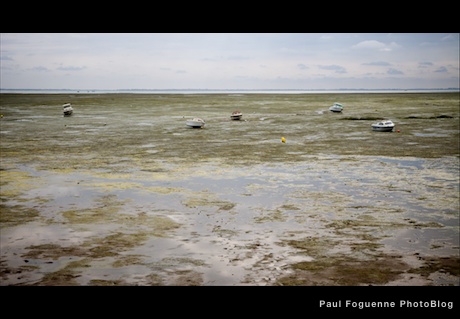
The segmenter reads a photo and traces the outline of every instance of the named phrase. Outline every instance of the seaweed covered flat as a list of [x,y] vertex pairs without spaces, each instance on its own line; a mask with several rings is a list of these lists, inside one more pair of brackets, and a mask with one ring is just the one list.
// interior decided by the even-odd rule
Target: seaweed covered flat
[[[310,286],[413,285],[458,286],[460,275],[459,238],[459,93],[394,93],[338,94],[2,94],[0,109],[0,190],[1,252],[0,271],[1,285],[306,285]],[[375,132],[370,127],[376,120],[389,118],[396,124],[393,132]],[[186,118],[201,117],[207,125],[198,131],[185,126]],[[72,117],[62,116],[62,101],[71,102],[74,109]],[[329,112],[328,107],[338,100],[345,107],[341,113]],[[237,107],[245,116],[236,122],[228,115]]]

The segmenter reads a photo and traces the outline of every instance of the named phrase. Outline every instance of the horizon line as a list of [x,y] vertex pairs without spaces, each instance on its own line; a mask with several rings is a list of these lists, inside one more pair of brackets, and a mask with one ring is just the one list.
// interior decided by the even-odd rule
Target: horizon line
[[450,87],[448,88],[373,88],[369,89],[363,88],[341,88],[319,89],[283,89],[279,88],[273,89],[245,89],[241,88],[235,89],[227,89],[191,88],[179,88],[157,89],[133,88],[103,89],[77,89],[67,88],[63,89],[53,88],[0,88],[0,90],[31,90],[48,91],[52,90],[57,91],[326,91],[345,90],[352,91],[363,90],[367,91],[374,90],[403,90],[401,91],[410,90],[460,90],[460,87]]

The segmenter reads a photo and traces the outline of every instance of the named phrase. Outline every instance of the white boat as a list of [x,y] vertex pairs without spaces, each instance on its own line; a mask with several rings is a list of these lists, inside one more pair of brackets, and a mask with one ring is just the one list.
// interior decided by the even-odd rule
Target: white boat
[[72,115],[73,111],[73,108],[70,103],[65,103],[67,104],[63,104],[63,112],[64,116],[68,116]]
[[190,119],[186,121],[186,125],[192,128],[201,128],[205,125],[205,121],[203,119],[199,118],[195,117],[197,118]]
[[339,103],[335,102],[330,108],[329,106],[329,110],[333,112],[342,112],[343,108],[343,105]]
[[230,117],[233,120],[239,120],[241,119],[243,115],[241,111],[237,110],[235,111],[233,111]]
[[382,120],[382,121],[375,123],[374,122],[371,126],[373,131],[385,132],[389,132],[393,130],[395,126],[395,124],[390,120]]

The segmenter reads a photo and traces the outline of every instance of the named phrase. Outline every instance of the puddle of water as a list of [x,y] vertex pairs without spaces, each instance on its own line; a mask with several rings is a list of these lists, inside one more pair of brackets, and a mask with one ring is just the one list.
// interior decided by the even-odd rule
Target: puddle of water
[[[99,205],[96,200],[107,193],[114,197],[116,203],[121,203],[119,214],[134,216],[141,213],[166,216],[182,225],[170,239],[154,238],[132,250],[130,254],[141,255],[152,263],[160,263],[165,258],[185,258],[204,264],[190,268],[203,274],[203,285],[223,285],[242,284],[252,276],[254,265],[265,255],[283,254],[285,261],[296,258],[295,252],[277,245],[279,238],[287,232],[298,232],[304,235],[316,228],[315,232],[327,232],[326,224],[332,220],[353,219],[368,215],[382,221],[392,222],[411,218],[421,223],[433,221],[441,225],[441,229],[406,230],[394,231],[391,239],[385,239],[381,242],[395,250],[442,254],[454,254],[458,248],[458,210],[445,211],[424,207],[426,201],[442,202],[445,196],[455,197],[459,189],[448,189],[436,194],[431,193],[424,184],[430,171],[432,180],[443,185],[444,180],[436,180],[436,169],[426,172],[427,160],[401,160],[376,157],[357,159],[335,157],[319,162],[315,160],[308,164],[288,164],[252,165],[244,170],[212,164],[195,165],[193,172],[182,171],[178,178],[165,181],[145,178],[137,170],[128,174],[99,177],[95,175],[69,172],[64,175],[56,175],[27,168],[30,174],[43,180],[40,187],[27,192],[27,199],[48,198],[48,202],[42,204],[42,216],[57,223],[66,221],[61,214],[69,210],[88,211]],[[2,233],[2,253],[5,258],[9,253],[23,249],[31,244],[59,243],[63,245],[77,245],[94,235],[100,237],[127,226],[109,219],[106,224],[67,226],[30,224]],[[258,270],[259,275],[267,278],[257,284],[266,284],[277,274],[281,274],[280,262],[273,262],[272,270]],[[259,242],[258,254],[243,247],[250,247]],[[8,257],[11,267],[16,267],[21,263],[18,257],[14,261]],[[424,171],[418,176],[413,174],[413,170]],[[109,278],[113,277],[117,270],[111,270]],[[421,196],[426,198],[422,201],[416,198]],[[22,248],[17,247],[17,243],[23,243]],[[432,249],[439,242],[439,248]],[[91,276],[98,276],[96,271]]]

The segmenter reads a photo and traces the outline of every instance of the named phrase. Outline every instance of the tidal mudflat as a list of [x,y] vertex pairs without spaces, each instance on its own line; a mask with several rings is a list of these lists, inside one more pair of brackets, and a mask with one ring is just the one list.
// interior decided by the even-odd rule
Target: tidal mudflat
[[[0,207],[1,237],[0,284],[4,286],[21,285],[117,285],[212,286],[216,285],[297,286],[460,286],[459,209],[459,97],[458,93],[235,94],[2,94],[0,102]],[[389,117],[396,125],[394,132],[372,132],[371,123]],[[193,117],[203,118],[207,124],[201,129],[187,128],[185,120]],[[62,104],[71,102],[75,113],[69,117],[62,116]],[[342,114],[327,111],[335,101],[345,105]],[[229,117],[235,109],[243,111],[243,119],[233,122]]]

